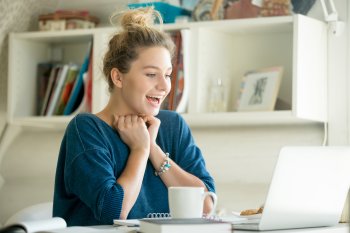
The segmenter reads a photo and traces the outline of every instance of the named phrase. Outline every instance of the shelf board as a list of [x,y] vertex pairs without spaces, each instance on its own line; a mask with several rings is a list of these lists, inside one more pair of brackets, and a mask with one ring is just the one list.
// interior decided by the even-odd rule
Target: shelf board
[[272,111],[268,112],[234,112],[212,113],[200,113],[182,114],[183,117],[188,124],[193,128],[217,127],[240,126],[265,125],[278,125],[285,124],[283,125],[306,124],[319,124],[319,122],[301,119],[293,116],[292,111]]
[[[241,19],[233,19],[209,21],[189,22],[164,24],[160,26],[156,25],[158,27],[167,31],[177,30],[196,27],[212,28],[219,31],[223,30],[226,32],[246,34],[253,31],[256,33],[276,32],[291,31],[292,29],[293,16],[278,16],[274,17],[265,17]],[[57,42],[64,40],[72,41],[72,37],[76,37],[78,39],[85,38],[90,39],[94,33],[113,33],[117,31],[119,27],[111,26],[88,29],[73,29],[57,31],[33,31],[29,32],[13,33],[17,38],[51,42],[57,40]]]
[[30,40],[34,41],[43,42],[56,43],[69,42],[80,41],[78,42],[85,41],[91,41],[93,34],[95,31],[95,29],[73,29],[75,30],[53,31],[39,31],[33,32],[15,33],[11,33],[11,36],[13,36],[18,39]]
[[[300,119],[293,116],[292,111],[275,111],[271,112],[234,112],[212,113],[201,113],[181,114],[191,128],[223,127],[238,126],[261,125],[278,125],[285,124],[283,125],[306,124],[321,124],[318,122]],[[11,124],[27,128],[50,129],[54,129],[61,130],[65,129],[68,123],[74,116],[55,116],[51,117],[37,116],[32,117],[26,117],[16,118]]]
[[65,129],[69,122],[73,117],[74,116],[54,116],[50,117],[42,116],[35,116],[31,117],[21,117],[14,119],[11,123],[11,124],[27,128],[47,129],[50,130],[50,129],[57,130],[61,130]]
[[236,19],[232,19],[216,21],[211,21],[193,22],[189,23],[189,27],[195,27],[215,30],[220,31],[227,33],[240,34],[248,34],[252,33],[257,34],[261,33],[288,32],[292,32],[293,26],[294,16],[277,16],[275,17],[262,17],[256,18]]

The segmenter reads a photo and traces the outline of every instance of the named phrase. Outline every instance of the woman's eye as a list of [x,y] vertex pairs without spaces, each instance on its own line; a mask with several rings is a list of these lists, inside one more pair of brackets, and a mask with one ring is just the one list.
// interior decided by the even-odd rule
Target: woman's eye
[[152,78],[157,76],[155,75],[157,74],[152,73],[148,73],[148,74],[145,75]]
[[170,75],[166,75],[166,78],[171,79],[172,77],[171,73]]

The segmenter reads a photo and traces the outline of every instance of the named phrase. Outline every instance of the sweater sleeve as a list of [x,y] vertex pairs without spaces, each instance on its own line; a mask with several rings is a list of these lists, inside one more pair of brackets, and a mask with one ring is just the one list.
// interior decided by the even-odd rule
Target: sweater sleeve
[[96,219],[102,224],[112,224],[113,220],[119,218],[120,216],[124,194],[123,188],[116,182],[115,169],[116,164],[106,144],[106,140],[100,132],[95,128],[93,124],[89,125],[89,122],[72,124],[67,137],[66,143],[67,158],[64,170],[64,178],[67,192],[77,196],[91,211]]
[[177,144],[175,152],[175,162],[181,167],[188,172],[194,175],[203,181],[209,191],[215,192],[215,187],[214,180],[211,176],[207,170],[204,158],[201,151],[196,144],[193,137],[190,129],[187,124],[181,116],[177,114],[178,118],[177,123],[177,129],[178,135],[173,135],[175,136],[174,141],[178,141],[175,143]]
[[112,167],[107,155],[106,151],[95,149],[87,150],[77,156],[70,165],[66,167],[65,178],[68,190],[78,196],[91,210],[97,220],[104,224],[111,224],[113,220],[120,217],[124,193],[122,188],[116,181]]

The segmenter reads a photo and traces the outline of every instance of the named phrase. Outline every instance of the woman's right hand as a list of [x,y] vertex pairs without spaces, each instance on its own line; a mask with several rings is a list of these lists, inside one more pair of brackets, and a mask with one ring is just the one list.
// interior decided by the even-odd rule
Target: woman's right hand
[[114,121],[113,125],[118,132],[120,136],[124,143],[128,145],[131,151],[134,150],[143,150],[150,151],[150,137],[148,132],[147,127],[142,117],[135,115],[130,115],[122,116],[114,115]]

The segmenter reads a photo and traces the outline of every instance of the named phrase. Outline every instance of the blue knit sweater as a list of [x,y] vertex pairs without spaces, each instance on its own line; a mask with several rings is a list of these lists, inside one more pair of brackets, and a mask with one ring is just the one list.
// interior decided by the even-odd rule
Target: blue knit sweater
[[[118,219],[120,215],[124,193],[123,189],[116,181],[123,171],[126,165],[130,151],[128,147],[121,139],[117,131],[93,114],[84,113],[76,116],[69,124],[64,135],[60,149],[56,172],[54,196],[53,215],[64,218],[69,226],[80,225],[80,226],[89,225],[112,224],[114,219]],[[206,169],[204,160],[200,151],[193,139],[189,128],[180,115],[170,111],[160,111],[157,117],[161,120],[161,123],[156,141],[162,150],[169,153],[172,160],[185,170],[201,179],[209,190],[215,192],[214,181]],[[154,176],[154,166],[148,161],[141,189],[138,197],[128,216],[129,219],[144,218],[150,213],[169,213],[167,188],[158,176]]]

